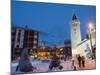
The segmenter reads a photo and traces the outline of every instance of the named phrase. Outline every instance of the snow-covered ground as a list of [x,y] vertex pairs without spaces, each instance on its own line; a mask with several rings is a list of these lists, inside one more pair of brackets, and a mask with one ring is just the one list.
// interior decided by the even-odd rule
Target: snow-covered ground
[[[61,64],[63,67],[63,69],[61,70],[57,69],[53,69],[51,70],[53,71],[49,70],[50,61],[46,62],[45,62],[38,60],[31,60],[32,65],[36,67],[37,69],[33,71],[33,73],[40,72],[46,72],[59,71],[66,71],[73,70],[72,62],[71,59],[66,61],[61,60]],[[12,61],[11,66],[11,72],[12,74],[16,73],[16,68],[18,64],[18,60],[14,61]],[[18,73],[18,72],[17,71],[17,73]]]
[[82,68],[83,67],[79,68],[79,65],[77,60],[75,60],[75,65],[78,71],[79,70],[89,70],[96,69],[96,61],[91,59],[87,59],[86,61],[85,59],[85,66],[86,67]]
[[[38,60],[30,59],[30,60],[32,64],[32,66],[36,67],[35,71],[34,69],[32,73],[38,73],[43,72],[47,72],[60,71],[70,71],[74,69],[72,68],[74,68],[72,64],[72,60],[71,59],[64,61],[65,60],[60,60],[61,64],[63,67],[63,68],[64,69],[60,70],[56,68],[57,69],[53,68],[52,70],[49,70],[50,60],[51,62],[50,58],[49,61]],[[85,70],[89,69],[87,70],[91,69],[95,69],[96,68],[96,64],[95,60],[94,60],[88,59],[90,60],[85,60],[85,68],[80,68],[78,67],[78,63],[76,59],[74,65],[75,65],[77,70]],[[13,61],[12,60],[11,67],[11,74],[15,74],[14,75],[17,73],[22,73],[17,71],[16,73],[16,68],[17,66],[19,61],[17,60]]]

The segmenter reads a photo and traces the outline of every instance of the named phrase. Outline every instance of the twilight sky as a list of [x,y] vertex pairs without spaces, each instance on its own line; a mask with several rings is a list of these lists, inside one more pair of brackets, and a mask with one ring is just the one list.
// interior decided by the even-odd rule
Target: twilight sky
[[70,38],[70,26],[71,20],[73,13],[73,9],[74,11],[75,12],[77,16],[80,21],[81,33],[82,37],[85,37],[87,30],[87,25],[90,21],[91,22],[95,25],[96,25],[96,7],[94,6],[75,5],[67,4],[60,4],[50,3],[34,2],[30,2],[16,1],[12,1],[11,10],[11,18],[12,18],[11,20],[14,26],[18,26],[25,27],[26,24],[29,28],[32,28],[41,32],[40,35],[40,41],[46,41],[46,44],[51,45],[55,44],[58,45],[63,44],[64,40],[69,40]]

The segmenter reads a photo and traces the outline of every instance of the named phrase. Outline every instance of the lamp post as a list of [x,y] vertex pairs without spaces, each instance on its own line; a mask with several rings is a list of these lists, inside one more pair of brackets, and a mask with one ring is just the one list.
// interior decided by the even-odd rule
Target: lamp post
[[89,29],[89,34],[90,44],[92,52],[92,59],[94,59],[94,53],[92,43],[92,36],[91,32],[93,28],[93,24],[91,23],[90,22],[88,27]]

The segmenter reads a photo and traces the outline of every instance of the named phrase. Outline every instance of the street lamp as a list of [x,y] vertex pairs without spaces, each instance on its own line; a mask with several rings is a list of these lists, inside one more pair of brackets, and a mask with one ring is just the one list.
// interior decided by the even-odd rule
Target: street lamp
[[92,36],[91,38],[92,34],[91,35],[93,28],[94,28],[92,23],[89,23],[88,27],[89,33],[90,42],[92,53],[92,59],[94,59],[94,53],[92,43]]
[[94,27],[92,23],[91,24],[90,22],[88,27],[90,32],[93,28],[94,30]]

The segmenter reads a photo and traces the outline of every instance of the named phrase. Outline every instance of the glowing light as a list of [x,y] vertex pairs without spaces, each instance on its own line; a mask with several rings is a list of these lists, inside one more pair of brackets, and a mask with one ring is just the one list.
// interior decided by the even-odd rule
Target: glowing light
[[79,50],[77,49],[79,48],[74,48],[73,50],[72,48],[72,53],[73,55],[80,54]]
[[95,28],[94,27],[92,23],[89,23],[88,27],[90,31],[91,30]]
[[62,51],[64,49],[62,48],[59,50]]

